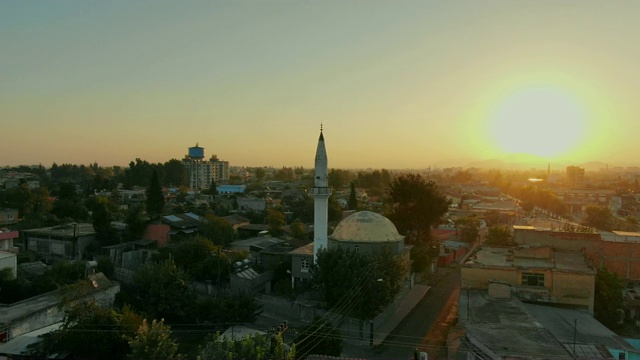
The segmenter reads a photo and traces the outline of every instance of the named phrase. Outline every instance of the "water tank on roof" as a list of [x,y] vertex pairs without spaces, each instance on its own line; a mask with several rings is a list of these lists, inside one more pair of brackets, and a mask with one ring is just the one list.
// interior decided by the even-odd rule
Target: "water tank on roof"
[[203,159],[204,157],[204,148],[198,146],[198,144],[197,143],[195,147],[190,147],[188,152],[188,156],[193,159]]

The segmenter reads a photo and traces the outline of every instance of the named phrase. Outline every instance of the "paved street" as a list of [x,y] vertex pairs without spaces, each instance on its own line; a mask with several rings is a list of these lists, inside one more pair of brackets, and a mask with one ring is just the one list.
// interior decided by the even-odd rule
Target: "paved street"
[[457,302],[460,280],[460,268],[440,268],[439,279],[415,307],[388,336],[380,346],[374,349],[364,348],[353,348],[345,349],[345,355],[373,360],[390,360],[394,359],[403,360],[411,359],[415,348],[429,352],[429,359],[439,359],[445,357],[447,352],[441,351],[448,328],[445,324],[457,310]]

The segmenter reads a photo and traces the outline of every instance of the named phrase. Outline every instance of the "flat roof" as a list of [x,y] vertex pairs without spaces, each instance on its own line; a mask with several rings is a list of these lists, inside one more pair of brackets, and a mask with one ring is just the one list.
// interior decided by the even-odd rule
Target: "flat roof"
[[8,258],[12,257],[16,257],[16,254],[9,252],[4,251],[0,251],[0,259]]
[[[560,250],[554,250],[548,247],[528,248],[514,248],[492,247],[483,246],[464,263],[464,267],[488,267],[521,268],[552,269],[571,272],[592,273],[596,271],[586,263],[584,254],[578,251]],[[551,254],[548,258],[541,254],[547,251]],[[533,256],[534,253],[540,256]]]
[[22,232],[37,235],[35,234],[50,235],[72,237],[75,235],[76,237],[96,234],[96,231],[91,223],[70,223],[68,224],[58,225],[56,226],[36,229],[22,230]]

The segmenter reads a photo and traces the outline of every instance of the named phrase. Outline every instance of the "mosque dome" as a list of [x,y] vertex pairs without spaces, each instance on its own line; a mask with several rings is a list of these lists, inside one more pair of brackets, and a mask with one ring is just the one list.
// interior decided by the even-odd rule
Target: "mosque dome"
[[333,240],[351,242],[397,242],[402,241],[404,237],[400,235],[392,222],[382,215],[369,211],[359,211],[347,217],[340,222],[330,237]]

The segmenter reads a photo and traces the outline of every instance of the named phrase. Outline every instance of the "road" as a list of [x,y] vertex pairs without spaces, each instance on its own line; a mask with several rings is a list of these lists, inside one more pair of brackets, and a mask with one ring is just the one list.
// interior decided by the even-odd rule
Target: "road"
[[446,343],[446,335],[451,321],[457,312],[457,306],[460,283],[460,268],[440,270],[451,272],[437,282],[399,325],[389,335],[379,348],[375,349],[369,359],[374,360],[383,360],[398,359],[407,360],[412,358],[413,352],[416,348],[429,353],[429,359],[438,359],[446,357],[446,351],[442,348]]

